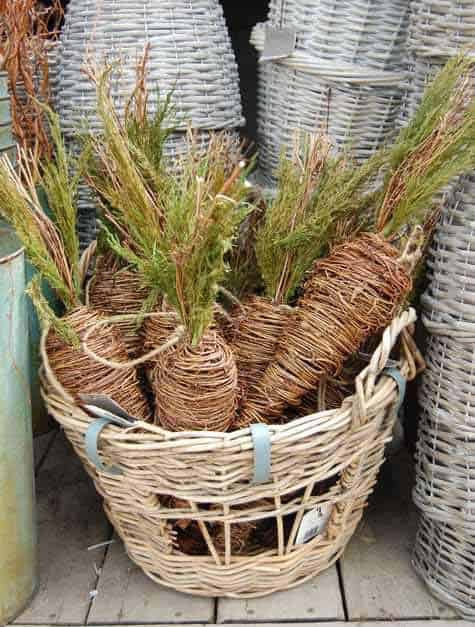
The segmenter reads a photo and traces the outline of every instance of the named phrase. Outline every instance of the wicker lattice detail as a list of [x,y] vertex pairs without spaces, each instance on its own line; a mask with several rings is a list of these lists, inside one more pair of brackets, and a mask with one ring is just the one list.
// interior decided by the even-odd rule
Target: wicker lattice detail
[[263,50],[267,26],[293,28],[297,31],[296,51],[286,58],[261,64],[258,97],[259,163],[265,179],[272,183],[282,147],[291,144],[292,134],[297,127],[310,132],[325,130],[339,147],[349,143],[357,159],[365,159],[384,142],[391,138],[401,104],[406,76],[403,65],[410,4],[407,0],[390,1],[354,0],[347,2],[302,2],[273,0],[270,5],[269,20],[265,25],[257,25],[250,40],[259,51]]
[[[191,432],[170,432],[154,425],[139,423],[132,428],[107,427],[100,437],[100,452],[105,463],[120,466],[124,474],[111,476],[96,471],[86,458],[84,451],[84,434],[92,419],[75,404],[56,381],[44,351],[44,390],[49,410],[62,426],[104,498],[106,511],[125,543],[130,556],[155,581],[194,594],[229,596],[257,596],[293,586],[317,574],[338,559],[355,529],[374,484],[384,456],[385,444],[391,437],[398,394],[393,379],[380,375],[398,338],[400,369],[409,378],[415,375],[414,345],[406,329],[416,318],[411,309],[393,321],[386,331],[369,364],[356,378],[356,394],[345,399],[341,407],[302,417],[287,424],[270,426],[272,481],[253,486],[253,446],[249,429],[227,433]],[[331,506],[331,515],[325,532],[302,545],[294,544],[301,516],[319,503]],[[201,531],[205,548],[203,554],[191,555],[177,549],[177,525],[184,529],[188,520]],[[237,536],[248,532],[245,551],[236,540]],[[262,571],[273,573],[262,578]]]
[[446,523],[439,522],[423,515],[420,520],[413,562],[415,568],[435,596],[456,609],[463,618],[473,621],[475,617],[474,597],[475,585],[475,541],[473,533],[465,533],[456,526]]
[[193,127],[202,129],[231,128],[242,125],[242,117],[237,69],[221,6],[217,0],[164,0],[159,6],[152,0],[73,0],[69,4],[62,33],[58,81],[58,104],[64,131],[73,134],[78,124],[82,124],[84,115],[93,127],[98,123],[95,113],[96,97],[94,85],[81,73],[81,67],[87,59],[100,63],[105,60],[121,62],[112,76],[112,95],[120,110],[135,86],[135,66],[146,44],[150,43],[149,71],[147,81],[150,93],[152,107],[158,96],[157,86],[163,95],[173,90],[173,102],[175,107],[176,127],[184,129],[190,120]]

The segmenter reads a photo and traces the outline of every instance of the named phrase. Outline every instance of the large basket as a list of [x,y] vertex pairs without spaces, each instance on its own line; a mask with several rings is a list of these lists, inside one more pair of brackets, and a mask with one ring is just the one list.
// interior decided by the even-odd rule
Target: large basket
[[[253,597],[292,587],[314,576],[334,563],[343,552],[360,519],[384,458],[385,444],[390,440],[403,386],[398,372],[407,379],[416,375],[415,347],[408,329],[417,317],[410,309],[391,323],[367,366],[356,379],[356,393],[345,400],[340,408],[302,417],[283,425],[271,424],[258,439],[255,428],[226,433],[216,432],[170,432],[145,422],[126,428],[108,425],[101,433],[99,447],[101,463],[110,468],[110,473],[99,470],[86,455],[85,434],[91,432],[92,419],[76,405],[56,380],[50,368],[43,338],[44,391],[50,412],[62,426],[104,499],[105,510],[125,544],[128,554],[154,581],[188,593],[214,596]],[[177,550],[174,535],[176,523],[188,520],[199,529],[206,542],[206,555],[191,555]],[[324,531],[304,544],[296,544],[296,536],[302,516],[319,505],[328,510],[329,520]],[[242,525],[250,522],[262,535],[248,543],[246,553],[232,553],[231,540]],[[387,370],[388,360],[397,341],[399,359]],[[221,548],[214,545],[216,528],[224,530]],[[170,496],[175,500],[176,508],[170,506]]]

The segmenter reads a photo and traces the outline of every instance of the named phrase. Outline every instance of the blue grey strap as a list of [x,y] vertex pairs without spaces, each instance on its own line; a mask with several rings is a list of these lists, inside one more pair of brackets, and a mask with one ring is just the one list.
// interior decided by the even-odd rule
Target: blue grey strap
[[100,472],[114,476],[122,474],[122,470],[120,468],[112,466],[107,468],[101,461],[98,450],[98,442],[100,434],[105,427],[111,424],[121,424],[109,416],[104,416],[91,423],[86,432],[85,437],[85,451],[89,460],[96,468]]
[[399,400],[397,406],[398,413],[403,403],[405,396],[407,384],[406,378],[402,374],[398,368],[392,367],[387,367],[383,370],[383,374],[388,376],[392,378],[396,383],[398,387],[399,393]]
[[252,483],[255,484],[267,483],[271,478],[271,446],[269,429],[267,425],[261,423],[257,423],[250,425],[251,436],[253,441],[254,453],[254,470]]

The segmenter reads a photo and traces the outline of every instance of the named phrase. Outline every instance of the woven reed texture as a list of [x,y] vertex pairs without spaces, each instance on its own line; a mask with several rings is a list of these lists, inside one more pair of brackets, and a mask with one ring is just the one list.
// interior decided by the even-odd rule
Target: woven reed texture
[[435,596],[454,608],[463,618],[473,621],[475,617],[474,597],[475,593],[475,538],[473,531],[468,534],[460,531],[459,527],[446,523],[441,523],[422,514],[420,521],[413,562],[415,568]]
[[473,47],[475,35],[475,2],[471,0],[415,0],[412,5],[409,32],[409,44],[414,53],[418,56],[434,57],[438,56],[449,57],[454,55],[464,48]]
[[95,128],[98,124],[95,112],[96,97],[94,86],[80,70],[88,59],[100,63],[107,61],[121,61],[112,78],[112,95],[120,110],[135,86],[135,68],[146,44],[150,44],[149,71],[147,80],[152,108],[158,97],[157,86],[163,95],[173,91],[172,100],[175,108],[176,128],[185,129],[190,120],[193,128],[210,129],[235,128],[243,123],[237,69],[221,6],[217,0],[162,0],[159,9],[153,0],[72,0],[68,6],[61,38],[58,84],[58,105],[64,131],[73,134],[86,116],[90,125]]
[[[409,310],[394,320],[386,330],[368,365],[356,378],[356,395],[346,398],[341,407],[306,416],[284,425],[269,426],[272,453],[270,482],[253,485],[253,446],[249,429],[232,432],[171,432],[141,421],[127,430],[112,425],[103,430],[99,443],[102,462],[120,467],[124,474],[112,476],[96,470],[84,456],[84,435],[92,420],[74,401],[55,379],[43,341],[44,391],[49,410],[62,426],[104,499],[106,512],[123,540],[132,559],[155,581],[188,593],[216,596],[258,596],[294,586],[316,575],[338,559],[355,530],[383,459],[385,443],[390,440],[398,397],[396,383],[382,372],[390,355],[398,358],[401,371],[408,378],[415,376],[417,369],[412,340],[407,330],[415,320],[415,311]],[[303,545],[295,545],[295,537],[303,514],[318,504],[330,504],[331,515],[326,531]],[[177,520],[191,520],[199,527],[207,547],[207,554],[198,556],[185,554],[177,548],[173,527]],[[269,529],[274,540],[268,544],[262,539],[266,534],[263,529],[247,552],[232,553],[233,527],[248,522]],[[225,546],[217,549],[213,541],[213,528],[224,524]],[[185,503],[186,507],[167,507],[169,496]],[[396,342],[400,349],[396,356],[392,350]]]
[[444,212],[432,243],[428,260],[428,275],[431,282],[422,298],[424,324],[431,333],[449,332],[451,337],[462,341],[475,342],[475,172],[460,181],[452,194],[448,208]]
[[349,144],[356,158],[365,159],[381,145],[392,137],[401,104],[406,75],[403,64],[409,17],[409,0],[388,1],[364,0],[303,2],[274,0],[270,5],[268,23],[256,25],[250,40],[260,52],[264,48],[266,26],[295,28],[297,33],[296,51],[287,58],[276,61],[261,63],[259,71],[258,104],[259,162],[265,180],[269,183],[275,182],[275,173],[282,147],[291,144],[292,134],[296,128],[311,132],[325,130],[339,147]]
[[136,329],[140,326],[140,314],[143,310],[143,306],[149,294],[149,290],[143,287],[137,273],[124,268],[118,268],[110,267],[106,260],[98,258],[93,277],[88,285],[87,292],[88,304],[105,316],[136,314],[137,318],[115,322],[115,327],[119,329],[129,356],[135,357],[142,353],[143,347],[143,341]]

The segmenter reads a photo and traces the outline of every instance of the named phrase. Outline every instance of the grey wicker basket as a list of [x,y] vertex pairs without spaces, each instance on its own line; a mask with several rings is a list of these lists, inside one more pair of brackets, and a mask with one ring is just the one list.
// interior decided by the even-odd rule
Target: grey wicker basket
[[65,133],[75,133],[86,115],[90,126],[97,126],[98,122],[95,112],[95,88],[82,71],[84,63],[88,60],[101,64],[105,61],[116,63],[112,78],[112,92],[118,106],[124,105],[135,84],[135,67],[147,43],[150,44],[148,83],[151,93],[151,103],[158,97],[157,88],[164,94],[173,91],[176,127],[184,130],[190,121],[194,128],[207,129],[235,128],[243,124],[237,68],[219,0],[73,0],[69,4],[61,37],[58,72],[58,107]]
[[348,145],[357,159],[365,159],[394,133],[407,77],[403,67],[404,51],[409,15],[409,0],[351,0],[340,2],[272,0],[270,6],[268,23],[256,25],[250,40],[258,51],[263,51],[268,27],[279,28],[295,28],[297,34],[295,51],[285,58],[261,63],[259,71],[258,104],[259,165],[266,180],[272,184],[282,147],[291,144],[292,135],[297,128],[312,132],[324,129],[338,146]]
[[[137,62],[143,53],[146,44],[150,44],[147,84],[149,89],[151,111],[156,106],[159,97],[172,91],[174,113],[173,126],[178,131],[170,137],[165,152],[171,161],[186,148],[184,132],[188,124],[200,130],[203,146],[210,129],[235,129],[243,124],[237,68],[219,0],[75,0],[71,0],[66,14],[58,55],[57,71],[54,78],[54,93],[63,131],[70,143],[74,143],[76,133],[87,124],[88,129],[99,130],[100,126],[96,113],[96,88],[83,72],[84,63],[90,62],[100,65],[108,61],[113,64],[111,90],[116,106],[122,110],[135,85]],[[96,236],[96,203],[90,190],[81,184],[78,202],[78,227],[82,249]]]

